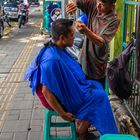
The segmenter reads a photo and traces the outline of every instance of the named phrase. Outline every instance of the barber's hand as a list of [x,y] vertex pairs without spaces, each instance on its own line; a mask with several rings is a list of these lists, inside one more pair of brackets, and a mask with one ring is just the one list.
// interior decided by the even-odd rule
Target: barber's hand
[[72,114],[68,112],[65,113],[61,115],[60,113],[60,115],[64,120],[69,121],[74,121],[75,120],[75,116]]
[[75,24],[75,25],[77,29],[80,33],[85,33],[85,32],[87,29],[86,25],[80,21],[76,21]]
[[76,11],[77,9],[77,7],[75,3],[70,3],[66,5],[66,13],[69,14],[70,14]]

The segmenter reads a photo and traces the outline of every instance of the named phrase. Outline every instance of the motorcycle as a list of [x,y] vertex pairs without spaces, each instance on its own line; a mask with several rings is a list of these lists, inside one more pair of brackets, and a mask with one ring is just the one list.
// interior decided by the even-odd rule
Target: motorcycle
[[0,16],[0,40],[2,38],[4,30],[4,23],[3,16]]
[[21,27],[21,25],[25,25],[28,21],[28,9],[24,8],[21,8],[18,16],[18,24],[20,29]]

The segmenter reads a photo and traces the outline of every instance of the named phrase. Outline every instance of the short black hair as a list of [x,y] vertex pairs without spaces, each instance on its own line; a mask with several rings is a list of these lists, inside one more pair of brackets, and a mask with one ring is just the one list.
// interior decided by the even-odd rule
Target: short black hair
[[101,2],[106,3],[116,3],[116,0],[100,0]]
[[52,37],[53,41],[55,41],[59,40],[60,35],[62,35],[67,36],[69,32],[69,28],[73,25],[73,21],[69,19],[65,19],[61,18],[62,19],[58,19],[52,23],[51,30]]

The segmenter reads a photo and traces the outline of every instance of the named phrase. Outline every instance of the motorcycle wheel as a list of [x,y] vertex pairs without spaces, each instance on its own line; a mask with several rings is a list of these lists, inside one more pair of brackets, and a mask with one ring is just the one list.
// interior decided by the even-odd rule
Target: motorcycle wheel
[[18,21],[19,27],[20,28],[21,28],[22,20],[22,16],[20,16]]
[[26,18],[26,24],[28,21],[28,15]]
[[3,27],[1,25],[0,30],[0,40],[2,38],[3,34]]
[[27,24],[26,23],[26,16],[24,16],[22,22],[23,25]]
[[23,18],[22,23],[24,26],[25,24],[25,20]]

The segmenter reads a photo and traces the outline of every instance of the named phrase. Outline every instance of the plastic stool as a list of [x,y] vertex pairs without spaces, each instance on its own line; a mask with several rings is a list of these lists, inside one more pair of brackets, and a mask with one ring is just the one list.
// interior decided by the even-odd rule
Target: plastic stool
[[134,136],[126,134],[106,134],[102,136],[101,135],[100,140],[138,140],[138,138]]
[[[45,119],[44,130],[44,140],[77,140],[76,130],[75,126],[75,122],[70,122],[66,121],[62,122],[51,122],[51,117],[54,116],[59,116],[56,112],[52,110],[48,110],[46,109]],[[51,126],[52,127],[71,127],[71,134],[68,138],[68,136],[64,137],[50,137]]]

